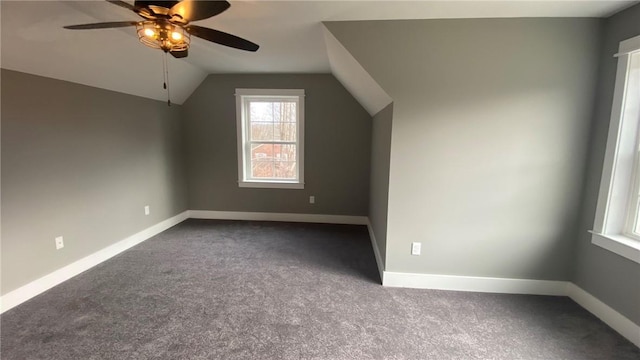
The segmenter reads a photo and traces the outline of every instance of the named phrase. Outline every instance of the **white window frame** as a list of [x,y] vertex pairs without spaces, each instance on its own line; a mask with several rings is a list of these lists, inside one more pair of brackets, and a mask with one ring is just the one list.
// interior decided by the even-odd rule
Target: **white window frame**
[[640,96],[640,75],[635,71],[631,77],[631,58],[640,56],[640,35],[619,43],[618,63],[612,110],[598,201],[592,234],[592,243],[640,264],[640,240],[629,232],[629,221],[632,193],[637,183],[634,175],[637,159],[640,124],[640,108],[638,100]]
[[[236,89],[235,95],[236,99],[237,140],[238,162],[238,187],[261,188],[298,189],[304,189],[304,103],[305,93],[304,89]],[[245,115],[250,99],[260,99],[264,100],[273,99],[274,101],[283,100],[295,100],[297,103],[296,109],[297,113],[296,141],[296,159],[297,179],[293,180],[277,179],[254,179],[250,177],[251,171],[250,155],[251,157],[250,144],[248,141],[250,134],[250,126],[248,126],[248,120]]]

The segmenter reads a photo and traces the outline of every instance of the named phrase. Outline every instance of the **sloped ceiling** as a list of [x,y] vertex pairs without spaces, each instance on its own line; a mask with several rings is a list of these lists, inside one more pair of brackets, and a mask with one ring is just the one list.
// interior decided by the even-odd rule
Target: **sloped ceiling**
[[366,110],[372,117],[393,101],[392,99],[373,78],[351,54],[335,37],[326,27],[324,27],[325,41],[332,71],[333,74],[352,95]]
[[[330,62],[321,21],[360,20],[501,17],[604,17],[631,5],[637,1],[534,1],[512,0],[508,1],[231,1],[232,7],[220,15],[196,23],[243,37],[261,45],[257,53],[245,52],[209,43],[199,39],[193,40],[189,58],[179,60],[169,57],[171,98],[174,103],[183,103],[208,73],[328,73],[337,67]],[[1,22],[0,65],[4,68],[73,82],[159,100],[166,100],[167,94],[162,88],[162,52],[139,44],[134,28],[78,31],[65,30],[61,26],[104,21],[139,20],[134,13],[103,1],[92,1],[0,1]]]

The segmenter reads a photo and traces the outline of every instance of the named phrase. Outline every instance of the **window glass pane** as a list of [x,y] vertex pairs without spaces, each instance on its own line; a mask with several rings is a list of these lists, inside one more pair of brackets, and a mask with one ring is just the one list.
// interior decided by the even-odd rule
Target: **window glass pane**
[[256,179],[265,178],[287,179],[290,180],[297,178],[297,164],[296,159],[297,145],[289,144],[252,144],[251,147],[251,177]]
[[250,115],[249,117],[251,122],[273,122],[273,102],[265,102],[251,101],[249,103]]
[[270,122],[259,122],[251,121],[251,140],[264,141],[270,141],[275,140],[274,135],[274,124]]
[[296,161],[275,161],[274,164],[275,177],[282,179],[296,179]]
[[285,145],[275,144],[273,147],[273,159],[277,161],[296,161],[296,148],[297,146],[293,144],[289,145],[289,144]]
[[251,149],[251,161],[272,161],[274,157],[274,148],[273,150],[274,145],[270,144],[252,144]]
[[640,236],[640,206],[640,202],[637,202],[636,207],[635,225],[633,230],[632,230],[635,235]]
[[257,179],[262,178],[274,178],[274,161],[253,161],[251,169],[252,171],[252,177]]
[[254,141],[296,141],[296,115],[296,103],[285,101],[270,102],[260,101],[252,101],[249,103],[250,113],[249,117],[251,129],[250,134],[250,139]]
[[274,110],[274,122],[287,123],[296,123],[296,102],[282,102],[278,102],[274,107],[278,109],[276,113]]
[[640,139],[638,139],[638,144],[636,144],[636,148],[635,171],[634,178],[635,182],[633,188],[630,198],[631,205],[629,210],[630,212],[628,220],[632,223],[628,224],[628,228],[631,232],[633,234],[640,237],[640,151],[637,149],[640,145]]
[[290,141],[296,141],[296,132],[297,128],[296,123],[287,123],[283,122],[281,123],[275,123],[273,128],[274,132],[273,140]]

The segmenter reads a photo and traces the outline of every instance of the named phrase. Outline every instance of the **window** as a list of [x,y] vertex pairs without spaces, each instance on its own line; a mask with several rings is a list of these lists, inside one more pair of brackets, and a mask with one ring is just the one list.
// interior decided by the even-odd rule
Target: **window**
[[612,111],[600,189],[592,239],[593,243],[634,261],[640,263],[640,133],[640,35],[620,43],[618,58],[618,66]]
[[296,89],[236,89],[238,145],[238,174],[240,187],[278,188],[304,189],[304,90]]

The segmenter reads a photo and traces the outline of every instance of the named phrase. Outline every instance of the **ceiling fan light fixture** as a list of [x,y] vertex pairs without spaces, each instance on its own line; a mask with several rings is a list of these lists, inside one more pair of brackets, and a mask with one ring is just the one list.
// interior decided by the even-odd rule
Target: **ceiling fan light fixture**
[[161,49],[166,52],[177,52],[187,50],[190,44],[190,35],[182,26],[174,25],[167,21],[151,20],[140,22],[136,25],[138,35],[140,42],[149,47],[156,49]]

